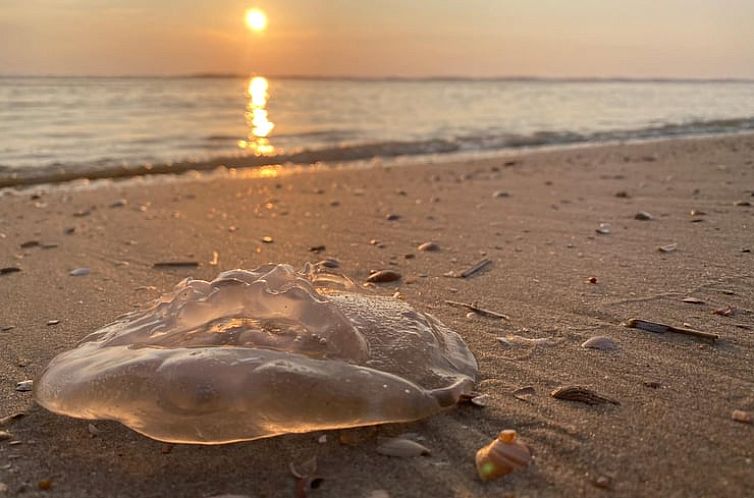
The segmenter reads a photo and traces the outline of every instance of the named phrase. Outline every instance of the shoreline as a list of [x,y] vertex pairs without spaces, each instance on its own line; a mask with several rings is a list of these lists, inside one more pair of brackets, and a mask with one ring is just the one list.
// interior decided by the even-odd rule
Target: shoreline
[[[323,483],[311,498],[402,496],[472,497],[479,496],[743,496],[754,484],[753,426],[732,419],[734,410],[754,412],[754,373],[750,370],[754,345],[754,133],[722,136],[541,150],[404,167],[397,162],[376,167],[299,167],[317,174],[287,174],[284,168],[177,177],[180,181],[141,180],[67,184],[78,188],[6,189],[0,199],[0,266],[20,269],[0,276],[0,417],[26,413],[3,428],[13,438],[0,442],[0,480],[13,496],[212,496],[229,493],[251,496],[293,496],[295,483],[288,466],[316,456]],[[327,257],[338,258],[341,272],[361,285],[373,269],[391,269],[403,275],[398,282],[378,285],[370,291],[388,297],[397,293],[417,310],[429,312],[463,337],[481,367],[476,391],[489,396],[487,406],[462,405],[419,422],[352,431],[316,432],[221,446],[164,446],[111,422],[78,420],[53,415],[34,405],[29,392],[15,391],[15,383],[36,378],[54,355],[73,347],[82,337],[165,293],[186,276],[210,280],[222,271],[274,262],[300,266]],[[503,429],[513,429],[535,452],[535,465],[483,484],[475,474],[474,453]],[[408,433],[432,451],[430,456],[401,459],[377,454],[378,438]],[[718,334],[715,343],[671,333],[657,334],[620,325],[631,317]],[[551,397],[557,387],[581,385],[619,403],[593,406]],[[447,301],[470,303],[509,316],[511,321],[495,320],[447,305]],[[447,278],[444,274],[466,268],[482,258],[491,259],[489,267],[470,278]],[[587,349],[580,345],[595,335],[609,337],[618,347],[612,351]],[[196,261],[194,268],[155,269],[159,261]],[[422,253],[416,246],[431,239],[441,250]],[[534,393],[522,399],[513,393],[526,386]],[[89,267],[86,276],[70,276],[72,269]],[[644,210],[652,219],[635,219]],[[609,234],[595,231],[607,223]]]
[[0,190],[7,188],[20,188],[45,184],[56,184],[81,180],[121,179],[152,175],[178,175],[194,171],[205,172],[220,168],[233,169],[259,168],[265,166],[301,166],[319,164],[339,166],[356,165],[377,161],[385,162],[389,165],[394,162],[407,163],[424,163],[428,161],[443,163],[517,156],[531,153],[577,149],[588,149],[596,147],[704,139],[754,135],[754,131],[745,129],[735,131],[690,133],[683,135],[670,135],[658,137],[640,137],[621,139],[591,140],[546,144],[511,146],[486,149],[464,150],[457,144],[440,140],[421,142],[421,146],[432,147],[438,150],[420,152],[410,148],[417,146],[416,142],[389,142],[299,151],[272,156],[224,156],[199,160],[180,160],[173,162],[126,165],[106,165],[90,168],[80,165],[73,166],[57,165],[34,168],[20,168],[8,167],[0,168]]

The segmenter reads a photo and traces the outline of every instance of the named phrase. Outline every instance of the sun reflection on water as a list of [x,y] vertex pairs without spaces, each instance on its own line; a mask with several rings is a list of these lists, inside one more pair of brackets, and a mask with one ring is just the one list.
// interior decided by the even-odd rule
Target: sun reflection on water
[[269,98],[269,84],[266,78],[258,76],[250,78],[248,85],[248,94],[249,98],[246,109],[245,118],[249,131],[246,139],[238,142],[239,148],[253,152],[256,155],[270,155],[274,154],[275,150],[268,137],[274,127],[274,123],[269,120],[268,116],[267,105]]

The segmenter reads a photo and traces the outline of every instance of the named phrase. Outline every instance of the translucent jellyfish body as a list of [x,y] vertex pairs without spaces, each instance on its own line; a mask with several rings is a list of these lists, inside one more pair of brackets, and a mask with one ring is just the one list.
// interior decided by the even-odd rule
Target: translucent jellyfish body
[[35,400],[52,412],[79,418],[115,420],[149,437],[172,443],[219,444],[285,434],[418,420],[455,404],[462,393],[470,391],[478,371],[476,361],[460,336],[429,315],[416,311],[400,300],[359,292],[345,276],[319,273],[308,265],[301,273],[286,265],[267,265],[250,271],[236,270],[223,273],[211,282],[187,279],[147,310],[132,313],[84,338],[77,347],[54,358],[35,384]]

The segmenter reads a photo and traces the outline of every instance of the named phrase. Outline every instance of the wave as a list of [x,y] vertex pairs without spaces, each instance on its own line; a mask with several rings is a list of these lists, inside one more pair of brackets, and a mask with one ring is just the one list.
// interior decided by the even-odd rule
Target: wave
[[[746,77],[666,77],[662,76],[638,77],[614,75],[610,76],[557,76],[525,75],[473,76],[446,74],[419,76],[364,76],[343,74],[337,75],[297,74],[266,74],[265,77],[269,80],[334,81],[361,82],[514,82],[593,83],[687,83],[693,84],[722,83],[754,83],[754,78]],[[153,74],[131,75],[126,74],[116,75],[91,75],[83,74],[75,75],[51,74],[47,75],[21,74],[0,74],[0,85],[13,84],[19,80],[39,81],[52,80],[90,80],[94,81],[107,80],[158,80],[199,80],[248,79],[250,75],[246,73],[188,73],[168,75]]]
[[[84,164],[65,164],[55,163],[35,168],[14,168],[10,165],[0,165],[0,187],[67,181],[82,178],[92,179],[125,177],[152,174],[182,173],[191,170],[209,170],[222,166],[231,168],[250,167],[286,163],[308,164],[320,162],[341,162],[407,156],[527,148],[566,145],[669,138],[748,132],[754,131],[754,117],[734,119],[698,121],[665,124],[643,128],[581,133],[569,131],[541,131],[530,134],[506,134],[462,135],[445,138],[408,141],[390,141],[350,144],[339,146],[304,150],[267,156],[224,156],[198,161],[190,160],[160,164],[125,165],[105,159]],[[207,137],[211,140],[225,140],[231,138],[221,135]]]

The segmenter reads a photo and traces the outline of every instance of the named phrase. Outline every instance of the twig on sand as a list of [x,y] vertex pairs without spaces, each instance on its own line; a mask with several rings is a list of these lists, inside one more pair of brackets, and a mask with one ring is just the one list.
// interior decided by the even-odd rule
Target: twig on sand
[[612,301],[605,304],[611,306],[633,303],[645,302],[650,301],[666,298],[675,298],[681,295],[677,292],[668,292],[664,293],[660,293],[642,297],[629,298]]
[[455,271],[451,271],[444,274],[444,276],[454,278],[467,278],[471,276],[480,271],[493,262],[488,258],[484,258],[479,261],[470,267],[460,272]]
[[0,418],[0,427],[4,427],[12,422],[25,416],[26,414],[22,412],[18,412],[20,413],[16,413]]
[[669,332],[681,334],[714,341],[719,339],[719,335],[682,327],[676,327],[669,325],[637,319],[630,319],[625,322],[625,326],[656,333],[664,333]]
[[507,315],[479,307],[474,304],[455,301],[450,300],[446,300],[445,303],[452,306],[464,308],[474,312],[480,315],[489,317],[502,319],[507,321],[511,318]]
[[158,269],[181,268],[195,268],[199,266],[199,262],[195,261],[164,261],[160,262],[153,263],[153,268]]

